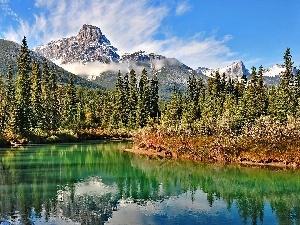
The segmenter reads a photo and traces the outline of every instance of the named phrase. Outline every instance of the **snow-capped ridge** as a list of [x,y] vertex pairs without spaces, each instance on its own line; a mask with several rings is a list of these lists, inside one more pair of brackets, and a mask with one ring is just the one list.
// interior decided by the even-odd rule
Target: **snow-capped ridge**
[[248,76],[249,74],[250,76],[249,70],[247,69],[242,61],[237,61],[239,62],[234,62],[227,66],[222,68],[213,69],[204,67],[199,67],[196,70],[197,73],[202,74],[209,77],[213,76],[218,70],[220,74],[226,73],[225,74],[226,76],[235,79],[233,78],[238,78],[242,76],[244,74]]

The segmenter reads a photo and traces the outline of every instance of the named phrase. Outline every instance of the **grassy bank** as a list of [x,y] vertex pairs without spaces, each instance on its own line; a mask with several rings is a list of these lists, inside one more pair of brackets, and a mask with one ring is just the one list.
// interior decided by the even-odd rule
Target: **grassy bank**
[[295,167],[300,166],[300,121],[290,117],[286,123],[280,123],[273,120],[269,117],[262,117],[253,123],[245,125],[242,131],[238,134],[233,132],[228,129],[220,129],[219,133],[210,136],[202,135],[200,131],[192,132],[189,130],[164,128],[163,126],[152,127],[145,128],[137,132],[134,139],[135,143],[135,151],[139,149],[155,154],[164,155],[168,157],[183,158],[207,162],[226,162],[256,164],[266,164],[280,166],[290,166]]
[[66,129],[50,132],[44,132],[36,130],[37,131],[32,131],[22,135],[15,135],[3,134],[0,139],[0,147],[16,146],[20,145],[35,144],[60,143],[64,143],[68,142],[70,143],[74,142],[78,142],[86,140],[94,140],[117,139],[127,139],[132,137],[132,132],[128,130],[122,129],[108,129],[92,128],[87,129],[82,129],[75,131]]

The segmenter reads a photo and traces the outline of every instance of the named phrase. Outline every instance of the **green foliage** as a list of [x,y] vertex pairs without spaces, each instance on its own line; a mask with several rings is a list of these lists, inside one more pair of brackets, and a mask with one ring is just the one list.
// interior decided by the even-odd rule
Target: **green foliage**
[[263,83],[263,67],[261,66],[257,72],[253,66],[250,80],[244,75],[239,79],[226,78],[225,74],[216,73],[205,82],[202,78],[197,79],[192,75],[188,80],[187,92],[182,93],[174,87],[170,101],[166,102],[159,102],[159,82],[155,68],[150,79],[145,68],[138,76],[133,69],[129,73],[123,74],[119,71],[115,79],[116,83],[114,91],[99,89],[84,88],[76,86],[75,76],[69,74],[67,84],[64,84],[66,74],[52,66],[45,58],[42,62],[42,68],[36,60],[31,61],[26,39],[24,37],[18,59],[17,78],[13,81],[14,73],[12,67],[8,65],[5,81],[0,77],[0,132],[5,133],[7,138],[25,137],[32,134],[45,137],[53,135],[61,129],[67,129],[78,133],[80,129],[97,128],[108,130],[113,133],[114,130],[125,130],[130,131],[148,126],[155,127],[160,124],[168,131],[186,135],[238,135],[242,133],[245,127],[255,123],[258,119],[268,117],[283,124],[290,118],[300,117],[300,71],[294,76],[292,58],[289,47],[285,52],[284,57],[286,70],[281,74],[280,85],[269,88]]
[[15,132],[21,134],[29,130],[31,126],[30,121],[31,123],[31,110],[30,108],[31,104],[30,97],[31,90],[30,92],[31,87],[30,82],[31,60],[27,43],[25,36],[22,41],[21,50],[18,60],[18,76],[16,82],[16,100],[15,119],[16,117],[15,126]]

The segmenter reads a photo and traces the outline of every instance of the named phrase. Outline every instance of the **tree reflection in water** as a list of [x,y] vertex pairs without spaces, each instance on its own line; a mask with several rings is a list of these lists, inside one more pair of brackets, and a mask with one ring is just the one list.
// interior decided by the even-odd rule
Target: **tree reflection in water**
[[[160,211],[160,220],[162,224],[170,209],[164,204],[175,205],[172,212],[177,219],[176,210],[181,201],[192,208],[195,215],[199,217],[204,216],[200,211],[215,213],[214,209],[223,205],[228,214],[236,210],[240,219],[238,223],[251,224],[269,223],[265,220],[271,216],[276,217],[279,224],[300,224],[300,186],[299,171],[274,168],[251,168],[234,165],[222,165],[200,164],[193,162],[153,158],[146,156],[133,155],[119,150],[130,146],[129,142],[102,142],[70,145],[34,146],[25,148],[1,150],[0,155],[0,222],[8,221],[14,224],[40,224],[44,223],[55,224],[75,223],[82,224],[102,224],[120,214],[116,213],[125,205],[131,205],[127,210],[134,204],[138,209],[156,206]],[[206,196],[206,203],[199,201],[202,196]],[[187,201],[184,196],[191,196]],[[269,205],[272,210],[266,210]],[[189,215],[182,215],[188,219]],[[204,203],[208,209],[204,209]],[[196,221],[204,221],[200,219]]]

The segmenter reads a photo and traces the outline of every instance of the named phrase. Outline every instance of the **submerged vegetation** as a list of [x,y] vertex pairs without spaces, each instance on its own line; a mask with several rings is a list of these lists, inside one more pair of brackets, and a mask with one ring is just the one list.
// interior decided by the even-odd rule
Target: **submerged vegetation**
[[253,66],[250,80],[244,75],[238,79],[227,78],[225,74],[220,74],[218,71],[205,81],[201,78],[189,77],[187,91],[182,93],[174,89],[170,101],[159,101],[158,91],[159,81],[154,67],[149,80],[148,73],[144,68],[140,77],[133,70],[125,74],[118,73],[116,81],[116,87],[114,91],[81,87],[74,84],[74,77],[70,74],[67,85],[61,82],[61,72],[48,65],[44,59],[41,67],[36,61],[31,59],[27,45],[25,37],[22,42],[17,64],[17,78],[13,80],[13,72],[9,65],[5,77],[0,76],[0,141],[2,146],[10,142],[29,143],[27,142],[40,143],[83,140],[87,139],[120,138],[134,137],[135,146],[157,153],[162,153],[168,156],[190,158],[203,161],[243,162],[264,163],[282,163],[295,166],[300,165],[299,147],[300,119],[300,69],[295,76],[291,53],[289,47],[283,56],[285,69],[277,86],[267,87],[263,81],[263,69],[262,65],[258,70]]

